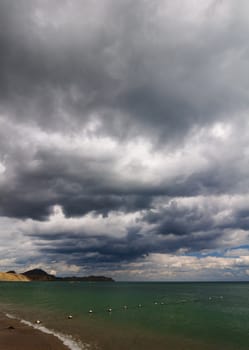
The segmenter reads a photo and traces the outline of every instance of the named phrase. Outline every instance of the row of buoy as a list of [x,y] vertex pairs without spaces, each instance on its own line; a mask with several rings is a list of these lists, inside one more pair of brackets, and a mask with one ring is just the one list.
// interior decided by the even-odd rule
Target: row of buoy
[[[108,308],[106,311],[110,313],[114,310],[112,308]],[[125,304],[122,308],[125,310],[129,309],[128,308],[127,304],[126,306]],[[93,313],[93,309],[89,309],[88,313],[91,314]],[[138,304],[138,306],[136,307],[141,308],[142,306],[142,304]]]
[[[214,296],[213,297],[209,297],[208,300],[217,299],[217,298],[222,299],[223,299],[223,296],[218,296],[220,297]],[[163,302],[163,301],[159,303],[156,301],[155,300],[154,305],[159,305],[157,304],[163,305],[167,305],[167,303]],[[111,308],[109,308],[105,310],[109,313],[110,313],[114,310]],[[94,312],[93,309],[89,309],[88,312],[90,314],[92,314]],[[72,319],[73,317],[70,313],[67,317],[67,319]],[[41,322],[39,319],[34,322],[37,324],[41,324]],[[123,307],[124,310],[127,310],[129,306],[125,305]],[[142,308],[142,304],[138,304],[137,306],[138,308]],[[187,302],[187,300],[182,300],[181,303],[183,303]],[[197,301],[199,300],[194,300]]]
[[[168,305],[168,304],[162,301],[159,303],[157,300],[156,302],[155,300],[154,305]],[[223,296],[218,296],[220,297],[210,297],[207,299],[211,300],[216,298],[223,299]],[[189,301],[185,299],[183,300],[182,300],[176,303],[186,303]],[[126,306],[125,304],[122,308],[125,310],[129,309],[128,308],[127,304]],[[111,311],[112,313],[112,308],[108,308],[106,311],[110,313]],[[89,309],[88,313],[91,314],[93,313],[93,309]],[[142,308],[142,304],[138,304],[137,306],[138,308]],[[191,301],[201,301],[198,299],[194,300]]]
[[[67,316],[67,319],[71,319],[74,317],[71,314]],[[112,308],[108,308],[106,311],[110,313],[112,312]],[[35,323],[37,324],[41,324],[41,321],[40,320],[36,320]],[[125,304],[123,307],[124,310],[127,310],[128,308],[127,304],[126,306]],[[93,313],[93,309],[89,309],[88,313],[91,314]],[[138,304],[138,308],[141,308],[142,306],[142,304]],[[155,303],[155,305],[159,303],[155,302],[154,305]],[[163,302],[160,304],[164,304]]]

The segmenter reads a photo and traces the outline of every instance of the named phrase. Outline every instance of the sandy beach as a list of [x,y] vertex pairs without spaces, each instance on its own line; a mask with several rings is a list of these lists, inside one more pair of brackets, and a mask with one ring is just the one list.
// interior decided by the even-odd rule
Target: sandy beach
[[22,323],[17,320],[7,318],[4,314],[0,314],[0,350],[63,350],[68,350],[68,348],[58,339],[55,336],[43,333],[42,332]]

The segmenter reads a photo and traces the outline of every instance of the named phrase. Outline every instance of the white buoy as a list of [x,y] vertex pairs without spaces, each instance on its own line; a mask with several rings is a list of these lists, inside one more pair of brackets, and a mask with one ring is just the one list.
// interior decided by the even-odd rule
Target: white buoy
[[155,305],[159,304],[157,303],[159,302],[154,302]]
[[143,306],[140,304],[138,304],[138,307],[141,308]]
[[123,307],[125,310],[129,308],[127,307],[129,306],[125,305]]
[[164,305],[164,302],[161,302],[161,305]]
[[74,317],[72,315],[67,315],[69,316],[66,318],[71,319]]
[[93,312],[93,310],[91,309],[87,312],[90,314],[94,313]]
[[41,321],[40,320],[36,320],[35,323],[37,324],[41,324]]
[[108,312],[112,312],[112,308],[108,308],[107,310]]

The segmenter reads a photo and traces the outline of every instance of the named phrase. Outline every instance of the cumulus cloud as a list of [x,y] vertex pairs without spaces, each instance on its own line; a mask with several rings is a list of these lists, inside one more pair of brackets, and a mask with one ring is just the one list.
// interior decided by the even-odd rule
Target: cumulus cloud
[[129,265],[127,269],[116,271],[115,274],[119,277],[124,276],[129,272],[132,280],[141,280],[143,281],[148,279],[154,281],[162,280],[177,281],[198,281],[212,280],[215,281],[226,280],[230,281],[231,280],[240,281],[247,278],[248,274],[248,250],[247,252],[247,256],[226,258],[222,257],[214,257],[210,256],[200,257],[164,254],[152,254],[142,261],[138,261]]
[[[205,268],[205,259],[219,253],[219,278],[222,278],[222,263],[231,265],[227,274],[238,269],[226,250],[243,249],[248,240],[248,147],[249,125],[247,120],[249,79],[246,74],[248,63],[248,3],[244,0],[234,1],[146,1],[83,1],[1,0],[0,5],[0,197],[1,247],[2,265],[31,266],[41,265],[54,271],[83,273],[96,270],[105,271],[123,278],[134,276],[132,265],[139,263],[144,278],[149,277],[149,271],[144,267],[156,256],[174,257],[175,254],[200,266],[200,272]],[[163,278],[158,263],[153,271]],[[204,258],[199,258],[198,254],[209,254]],[[184,278],[178,274],[175,278]]]

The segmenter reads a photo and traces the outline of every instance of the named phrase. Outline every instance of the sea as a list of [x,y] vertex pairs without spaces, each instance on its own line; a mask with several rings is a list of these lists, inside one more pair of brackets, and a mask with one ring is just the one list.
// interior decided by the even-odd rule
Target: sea
[[119,350],[162,350],[240,350],[249,349],[249,283],[209,282],[197,283],[147,282],[13,282],[0,282],[0,310],[10,318],[17,318],[22,322],[43,332],[53,334],[72,350],[88,349]]

